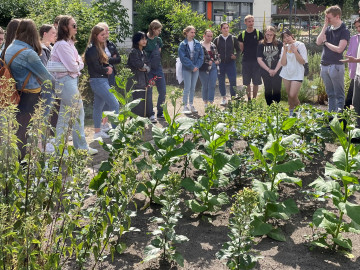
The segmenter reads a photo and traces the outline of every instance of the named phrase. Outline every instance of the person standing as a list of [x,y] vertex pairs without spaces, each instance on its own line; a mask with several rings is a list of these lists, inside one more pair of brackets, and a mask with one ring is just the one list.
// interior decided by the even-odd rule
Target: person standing
[[190,25],[183,30],[183,34],[185,38],[179,45],[178,53],[180,60],[182,64],[182,70],[184,81],[184,85],[183,102],[184,106],[183,113],[186,114],[197,113],[197,111],[193,104],[193,102],[196,84],[199,76],[199,69],[202,65],[204,60],[204,55],[202,47],[198,40],[194,39],[196,31],[194,26]]
[[0,56],[4,45],[4,40],[5,34],[4,30],[0,27]]
[[20,159],[24,158],[26,151],[27,134],[26,130],[30,122],[31,116],[34,112],[35,106],[38,104],[41,90],[41,84],[48,80],[53,80],[53,76],[48,72],[42,63],[39,56],[42,51],[39,35],[33,20],[29,19],[24,19],[19,21],[14,40],[7,48],[4,57],[5,61],[8,65],[11,61],[10,70],[12,75],[16,83],[16,89],[21,92],[21,98],[18,107],[16,118],[19,124],[19,128],[17,131],[16,135],[18,139],[18,145],[21,154]]
[[105,47],[107,36],[105,29],[97,25],[92,28],[85,54],[85,61],[87,65],[90,78],[90,85],[94,95],[93,111],[94,131],[93,139],[102,138],[109,138],[110,136],[101,130],[101,121],[103,108],[105,104],[107,104],[109,111],[119,112],[119,104],[113,93],[109,91],[111,87],[109,83],[109,77],[113,72],[112,65],[109,64],[109,59],[105,52]]
[[[161,50],[163,46],[163,41],[159,36],[162,29],[162,24],[158,20],[154,20],[150,23],[147,35],[147,44],[144,49],[146,53],[149,60],[150,68],[149,78],[157,77],[155,84],[157,88],[158,93],[157,108],[157,119],[164,119],[162,104],[163,105],[165,101],[166,91],[166,84],[164,75],[161,63]],[[152,122],[156,122],[153,114],[150,119]],[[149,89],[148,91],[153,91]]]
[[6,28],[5,42],[4,42],[1,53],[1,58],[4,59],[4,56],[7,49],[7,47],[9,47],[15,38],[15,36],[16,32],[21,20],[19,19],[12,19],[8,24]]
[[[256,98],[258,91],[259,85],[262,84],[261,80],[260,67],[257,60],[257,48],[259,43],[261,43],[264,38],[263,34],[258,30],[254,28],[254,17],[251,15],[247,15],[244,20],[245,24],[247,28],[239,35],[238,39],[240,43],[240,47],[243,54],[242,63],[242,67],[243,83],[246,87],[247,91],[248,101],[252,98]],[[253,85],[253,96],[251,97],[251,81]]]
[[207,29],[203,36],[203,41],[200,42],[202,46],[204,53],[204,61],[203,65],[199,68],[199,75],[202,86],[202,98],[204,102],[206,109],[208,102],[213,105],[214,99],[216,82],[218,75],[218,67],[220,63],[220,59],[215,44],[211,42],[213,38],[213,34],[211,30]]
[[[357,56],[357,50],[359,45],[360,33],[360,18],[359,16],[353,23],[357,32],[358,33],[354,35],[350,38],[349,45],[346,56],[358,57]],[[357,64],[355,63],[349,62],[348,66],[349,70],[349,76],[351,80],[345,102],[344,108],[350,108],[350,105],[352,105],[354,82],[356,72],[356,68]]]
[[226,22],[222,22],[220,25],[221,34],[214,39],[214,43],[217,47],[221,59],[220,68],[220,73],[218,77],[219,83],[219,90],[222,97],[221,105],[226,105],[227,103],[225,81],[225,75],[227,75],[230,83],[230,92],[231,96],[235,96],[236,93],[234,88],[236,88],[236,61],[237,57],[241,52],[239,43],[237,39],[233,35],[229,34],[229,24]]
[[321,77],[325,85],[325,89],[328,96],[328,108],[329,112],[335,112],[342,111],[345,103],[344,84],[345,65],[340,60],[342,59],[344,51],[350,38],[350,33],[345,24],[341,20],[341,10],[339,6],[335,5],[330,7],[325,10],[325,21],[322,30],[316,40],[316,45],[323,45],[323,48],[321,60]]
[[282,42],[278,41],[276,38],[276,31],[274,27],[268,26],[265,31],[265,37],[262,43],[258,45],[257,56],[257,60],[261,68],[261,76],[263,80],[265,91],[265,98],[268,106],[275,102],[280,102],[281,96],[281,82],[282,80],[280,76],[281,64],[280,59],[281,51],[283,46]]
[[[76,149],[82,149],[87,150],[90,155],[98,153],[98,150],[89,147],[86,141],[84,127],[84,120],[85,116],[84,111],[83,104],[78,87],[78,79],[80,72],[83,68],[84,64],[75,47],[75,37],[77,33],[77,25],[74,18],[65,14],[59,21],[57,40],[52,50],[51,61],[60,62],[64,65],[68,72],[58,72],[54,73],[57,80],[56,85],[56,90],[59,90],[60,106],[59,116],[56,129],[56,143],[59,144],[62,137],[68,128],[71,116],[67,110],[67,108],[75,108],[77,109],[75,117],[77,119],[74,124],[72,131],[73,144]],[[66,137],[69,134],[65,134]]]
[[281,56],[281,62],[282,68],[280,73],[280,77],[282,77],[285,88],[288,95],[289,115],[292,116],[294,108],[300,104],[298,97],[302,82],[304,78],[304,65],[307,61],[307,52],[304,42],[296,41],[289,29],[285,29],[282,34],[282,38],[284,45],[282,49]]

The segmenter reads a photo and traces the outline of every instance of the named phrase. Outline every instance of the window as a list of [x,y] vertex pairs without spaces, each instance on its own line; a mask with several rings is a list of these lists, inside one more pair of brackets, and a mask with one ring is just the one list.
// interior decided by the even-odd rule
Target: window
[[192,0],[191,5],[193,11],[197,11],[199,14],[203,14],[207,12],[206,11],[205,2],[203,1],[193,1]]

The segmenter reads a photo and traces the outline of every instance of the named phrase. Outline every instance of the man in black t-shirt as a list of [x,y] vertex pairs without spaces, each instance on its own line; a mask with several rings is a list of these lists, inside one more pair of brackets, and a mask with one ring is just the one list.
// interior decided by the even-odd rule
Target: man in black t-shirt
[[240,45],[241,51],[243,52],[242,65],[243,84],[247,87],[248,100],[251,100],[251,89],[250,84],[252,80],[253,86],[253,98],[256,98],[258,90],[258,86],[262,84],[261,80],[260,69],[259,65],[257,61],[257,47],[259,43],[264,39],[263,34],[258,30],[254,28],[254,17],[251,15],[247,15],[244,20],[245,24],[247,27],[245,31],[241,32],[238,38]]

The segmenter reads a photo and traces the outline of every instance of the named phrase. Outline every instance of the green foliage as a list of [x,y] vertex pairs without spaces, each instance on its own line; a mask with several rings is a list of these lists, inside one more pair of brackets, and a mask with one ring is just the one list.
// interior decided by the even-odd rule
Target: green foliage
[[325,169],[326,180],[320,177],[310,184],[314,191],[314,197],[320,199],[332,199],[336,212],[322,208],[317,209],[313,216],[313,221],[310,225],[313,229],[322,228],[313,234],[314,238],[311,245],[323,248],[329,248],[333,249],[338,248],[350,253],[352,249],[352,243],[350,238],[345,238],[341,233],[348,232],[360,233],[360,214],[358,205],[350,202],[350,198],[357,190],[359,184],[358,178],[354,173],[360,169],[360,153],[359,155],[360,146],[351,143],[351,139],[360,136],[360,130],[355,127],[352,115],[345,111],[345,119],[347,122],[346,130],[336,117],[331,121],[330,126],[332,130],[336,135],[339,140],[340,145],[333,155],[332,163],[327,163]]
[[29,7],[30,7],[35,4],[35,1],[29,0],[0,0],[0,26],[6,27],[12,18],[23,18],[27,16]]
[[128,21],[127,9],[124,8],[119,0],[114,1],[106,0],[97,1],[90,5],[81,0],[39,0],[37,3],[29,7],[29,17],[33,19],[38,27],[45,23],[52,24],[56,16],[61,15],[70,15],[74,17],[78,26],[78,30],[76,38],[79,42],[75,43],[80,54],[84,53],[91,31],[92,27],[96,25],[97,23],[105,21],[109,26],[112,33],[112,37],[121,43],[130,33],[130,28]]
[[254,253],[251,249],[252,245],[254,245],[254,240],[251,235],[251,231],[253,228],[251,224],[254,219],[254,214],[257,210],[258,204],[258,194],[252,190],[247,188],[245,188],[234,195],[235,201],[232,206],[231,211],[232,216],[229,220],[230,233],[228,235],[231,240],[224,244],[222,249],[216,254],[217,258],[221,260],[223,259],[227,260],[226,266],[227,265],[229,269],[251,269],[255,267],[257,261],[260,257],[254,255]]
[[152,232],[155,237],[145,249],[145,253],[147,256],[143,262],[145,262],[159,257],[163,260],[166,260],[170,262],[174,261],[184,268],[184,259],[180,253],[176,251],[176,245],[189,240],[186,236],[180,235],[176,235],[175,228],[180,217],[181,219],[180,199],[179,197],[181,192],[180,188],[181,178],[179,174],[172,174],[165,177],[166,187],[164,192],[161,197],[160,202],[162,205],[161,213],[162,217],[160,218],[155,217],[151,218],[152,222],[160,223],[157,229]]

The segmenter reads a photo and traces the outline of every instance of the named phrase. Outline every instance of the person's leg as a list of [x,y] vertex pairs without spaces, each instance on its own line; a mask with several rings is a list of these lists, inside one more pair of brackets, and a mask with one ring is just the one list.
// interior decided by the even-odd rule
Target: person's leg
[[[61,136],[67,131],[69,123],[71,116],[75,118],[73,129],[73,144],[76,149],[89,149],[85,138],[84,125],[84,112],[83,103],[81,99],[80,94],[78,90],[78,78],[73,78],[69,76],[66,76],[60,79],[59,78],[57,85],[59,84],[61,104],[58,122],[56,130],[57,132],[56,142],[57,144],[61,141]],[[68,113],[70,108],[72,113]],[[69,134],[65,134],[66,137]]]
[[152,92],[153,88],[152,87],[148,87],[146,91],[146,98],[145,102],[146,106],[146,117],[154,117],[153,104],[152,98],[153,96]]
[[160,67],[161,70],[158,71],[159,77],[156,82],[157,91],[158,91],[157,110],[157,116],[159,117],[163,116],[163,110],[162,106],[165,102],[166,94],[166,86],[165,77],[162,68]]
[[214,101],[215,91],[217,76],[218,76],[216,64],[214,62],[212,68],[209,73],[208,88],[208,93],[207,100],[211,103],[215,102]]
[[276,74],[273,78],[272,76],[272,95],[273,102],[274,101],[278,103],[279,103],[281,99],[281,94],[282,78],[278,75],[280,74]]
[[209,102],[208,101],[208,94],[209,86],[210,72],[208,75],[206,71],[199,71],[199,76],[202,86],[202,98],[205,103]]
[[321,65],[321,70],[320,74],[325,86],[325,88],[328,98],[328,110],[329,112],[336,111],[336,101],[335,90],[333,84],[332,77],[331,79],[330,71],[331,65],[329,66],[325,66]]
[[102,88],[101,78],[90,78],[89,82],[94,95],[93,110],[93,118],[95,133],[100,132],[101,123],[103,107],[104,107],[105,103],[104,99],[102,97],[102,91],[106,90]]
[[345,100],[344,86],[345,66],[343,65],[331,65],[330,74],[330,76],[332,80],[335,94],[336,104],[335,111],[340,111],[344,108]]
[[352,101],[354,90],[354,79],[351,79],[350,85],[349,86],[347,95],[345,101],[344,109],[350,108],[350,105],[352,105]]
[[250,84],[251,80],[251,74],[252,70],[251,63],[245,62],[243,62],[242,65],[243,84],[246,88],[248,100],[251,100],[251,88]]
[[[356,76],[354,80],[354,87],[353,98],[352,103],[357,114],[360,116],[360,76],[356,75]],[[360,127],[360,117],[358,117],[357,120],[357,127]]]
[[199,74],[199,70],[195,72],[192,72],[191,77],[191,85],[189,97],[189,101],[190,105],[193,105],[194,95],[197,81],[198,81]]
[[132,95],[133,102],[135,100],[141,100],[138,105],[137,105],[131,109],[133,113],[139,116],[144,117],[145,101],[145,89],[131,89],[133,90]]
[[259,64],[256,62],[254,62],[253,65],[253,72],[252,76],[253,88],[253,98],[255,99],[257,96],[258,91],[259,87],[262,83],[261,79],[260,68]]
[[228,64],[227,69],[227,75],[229,79],[230,85],[230,93],[232,97],[236,95],[236,91],[235,93],[236,87],[236,62],[233,60]]
[[187,106],[189,102],[189,97],[191,86],[192,71],[190,71],[186,69],[183,68],[183,74],[184,84],[183,101],[184,106]]
[[290,88],[288,93],[289,105],[290,110],[293,109],[300,104],[300,102],[298,98],[298,94],[300,90],[301,86],[302,83],[297,81],[291,81],[291,83]]
[[226,91],[225,80],[226,68],[226,64],[224,63],[220,63],[219,65],[220,73],[218,77],[219,85],[219,89],[220,93],[223,98],[226,97]]
[[265,74],[268,72],[263,72],[262,75],[263,80],[264,84],[264,88],[265,98],[267,105],[270,106],[274,99],[273,98],[272,80],[269,74]]

